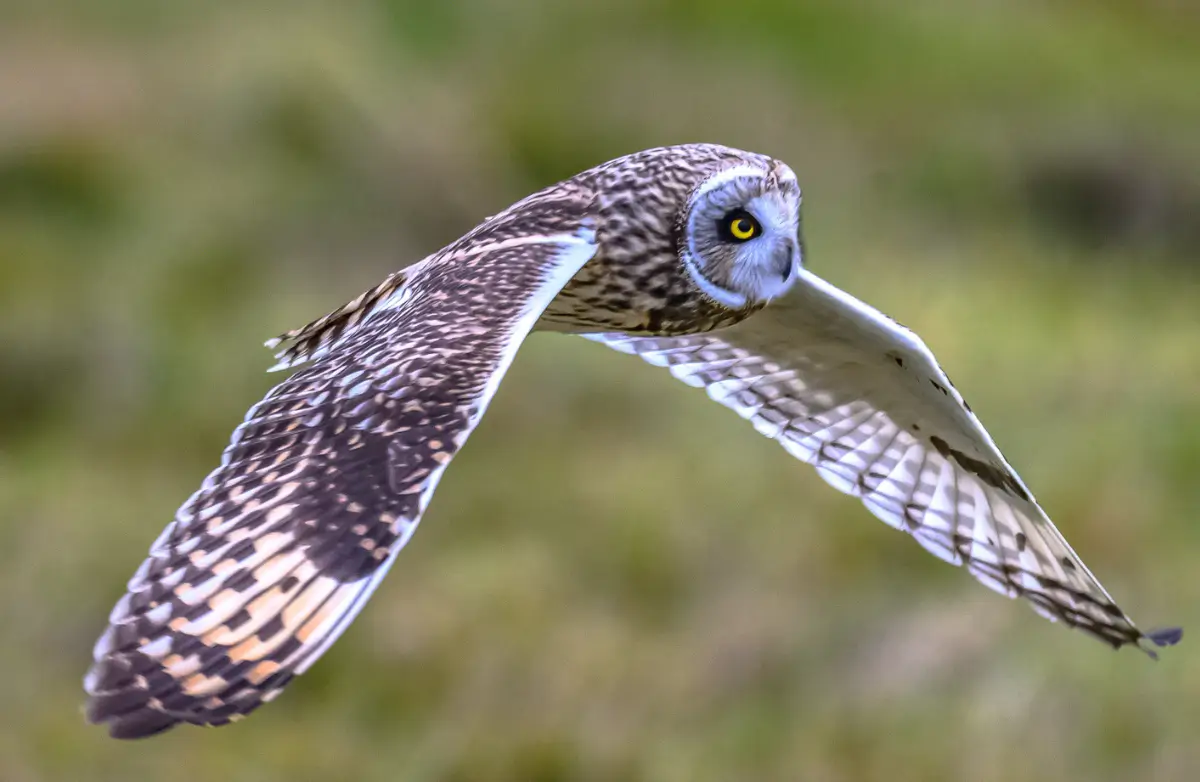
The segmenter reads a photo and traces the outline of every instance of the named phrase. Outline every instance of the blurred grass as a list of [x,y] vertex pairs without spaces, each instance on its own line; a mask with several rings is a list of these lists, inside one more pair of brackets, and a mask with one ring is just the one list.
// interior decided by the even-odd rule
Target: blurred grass
[[619,154],[659,144],[708,139],[778,155],[802,175],[811,266],[921,332],[1077,549],[1136,619],[1200,628],[1194,563],[1200,548],[1200,315],[1199,15],[1183,2],[783,2],[388,2],[338,5],[54,0],[7,4],[0,34],[0,588],[0,665],[0,780],[72,779],[805,780],[1193,780],[1200,772],[1200,667],[1187,641],[1154,665],[1054,627],[930,558],[699,394],[638,363],[575,339],[535,334],[434,501],[419,536],[353,630],[276,704],[228,730],[179,730],[148,743],[118,744],[82,724],[80,679],[105,615],[152,539],[211,466],[246,407],[271,385],[262,339],[325,312],[533,189]]

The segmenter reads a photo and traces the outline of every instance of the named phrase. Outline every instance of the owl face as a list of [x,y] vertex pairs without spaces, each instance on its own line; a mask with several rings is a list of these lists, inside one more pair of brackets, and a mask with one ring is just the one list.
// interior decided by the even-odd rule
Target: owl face
[[724,306],[735,309],[766,302],[785,293],[793,284],[802,261],[802,243],[800,235],[800,214],[801,192],[794,173],[783,163],[774,163],[770,169],[757,164],[743,163],[720,169],[701,181],[692,192],[685,214],[685,222],[678,249],[685,268],[693,281],[704,293]]

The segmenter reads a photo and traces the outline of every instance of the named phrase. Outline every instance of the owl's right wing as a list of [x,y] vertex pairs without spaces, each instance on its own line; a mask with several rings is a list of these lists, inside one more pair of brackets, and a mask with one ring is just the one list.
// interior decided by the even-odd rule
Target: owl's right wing
[[445,252],[400,273],[337,312],[286,336],[280,365],[310,362],[253,406],[235,432],[219,466],[177,513],[128,585],[94,651],[95,661],[85,680],[88,719],[107,724],[113,737],[130,738],[154,734],[181,722],[215,726],[237,719],[271,698],[295,675],[303,672],[332,644],[357,614],[414,531],[442,473],[480,419],[523,340],[550,301],[596,251],[588,194],[568,193],[518,204],[508,219],[494,219]]
[[614,333],[585,336],[665,368],[684,383],[706,389],[712,399],[732,409],[797,458],[810,464],[832,487],[861,499],[871,512],[890,526],[908,533],[938,558],[967,568],[982,583],[1006,596],[1026,598],[1041,615],[1080,629],[1116,647],[1133,643],[1154,657],[1153,647],[1177,642],[1178,629],[1145,634],[1120,609],[1050,521],[917,335],[804,269],[791,292],[738,325],[718,332],[677,337],[637,337]]

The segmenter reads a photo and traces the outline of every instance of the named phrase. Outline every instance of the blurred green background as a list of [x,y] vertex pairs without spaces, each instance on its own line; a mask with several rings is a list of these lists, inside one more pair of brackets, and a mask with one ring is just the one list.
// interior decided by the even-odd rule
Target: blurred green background
[[[887,0],[593,0],[312,3],[10,0],[0,12],[0,766],[0,780],[786,780],[1194,780],[1200,777],[1200,264],[1200,7],[1189,0],[894,2]],[[273,384],[261,340],[324,313],[527,193],[604,160],[649,146],[706,139],[785,159],[802,178],[810,267],[921,333],[1065,534],[1122,605],[1146,627],[1181,623],[1194,634],[1156,664],[1054,626],[927,555],[722,408],[655,369],[577,338],[540,334],[530,339],[476,435],[447,475],[415,540],[361,618],[321,662],[248,722],[215,731],[182,728],[144,743],[116,743],[82,721],[80,680],[107,612],[163,525],[211,468],[244,410]]]

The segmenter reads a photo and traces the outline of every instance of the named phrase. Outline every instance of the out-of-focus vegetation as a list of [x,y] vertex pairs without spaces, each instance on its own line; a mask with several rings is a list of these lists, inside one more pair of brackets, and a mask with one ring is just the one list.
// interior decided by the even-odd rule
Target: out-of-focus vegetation
[[914,780],[1194,780],[1200,777],[1200,647],[1193,636],[1156,664],[1054,626],[928,556],[731,415],[661,372],[573,337],[534,335],[477,433],[448,474],[416,538],[362,617],[319,664],[248,722],[215,731],[180,729],[145,743],[116,743],[82,721],[80,680],[107,612],[157,533],[212,466],[243,411],[272,385],[260,340],[329,310],[524,194],[600,161],[651,145],[708,139],[784,158],[802,176],[811,267],[921,332],[1066,535],[1135,619],[1200,627],[1200,11],[1186,0],[895,3],[890,0],[607,1],[394,0],[369,4],[43,0],[5,6],[0,32],[0,772],[4,782],[55,780]]

